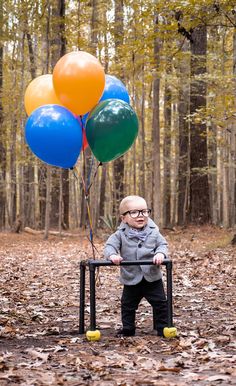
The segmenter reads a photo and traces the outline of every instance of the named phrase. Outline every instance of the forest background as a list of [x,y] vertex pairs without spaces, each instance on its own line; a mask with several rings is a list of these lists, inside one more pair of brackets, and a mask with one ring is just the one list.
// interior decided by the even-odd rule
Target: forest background
[[[88,223],[86,204],[90,206],[94,229],[105,224],[112,228],[116,226],[118,201],[126,194],[138,194],[145,197],[153,212],[152,217],[162,227],[173,227],[179,225],[211,223],[225,227],[235,227],[236,217],[236,9],[234,1],[189,0],[185,1],[129,0],[68,0],[20,0],[0,0],[0,229],[17,229],[27,226],[36,229],[58,228],[63,229],[83,227]],[[30,81],[39,75],[51,73],[60,56],[75,50],[83,50],[96,56],[102,64],[106,74],[114,75],[126,84],[131,100],[131,104],[139,118],[139,135],[134,145],[125,155],[100,167],[88,148],[80,156],[77,164],[78,174],[71,170],[51,167],[38,160],[27,147],[24,136],[24,128],[27,117],[24,108],[24,92]],[[83,176],[87,187],[91,184],[88,198],[85,194],[81,176]]]

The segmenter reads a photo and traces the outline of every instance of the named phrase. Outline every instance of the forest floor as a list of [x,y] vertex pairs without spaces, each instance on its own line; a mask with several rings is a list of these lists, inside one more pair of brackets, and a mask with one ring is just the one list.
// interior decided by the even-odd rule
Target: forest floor
[[[157,385],[161,386],[210,385],[236,385],[236,364],[235,313],[236,305],[235,266],[236,248],[230,242],[236,230],[226,230],[209,226],[162,231],[169,243],[173,264],[174,296],[174,322],[179,334],[178,338],[170,340],[158,337],[152,329],[152,309],[146,301],[143,300],[137,313],[137,333],[135,337],[117,338],[115,332],[120,326],[120,300],[121,286],[118,281],[118,268],[100,268],[97,290],[97,323],[102,335],[99,342],[87,342],[85,335],[78,335],[79,315],[79,262],[92,256],[91,247],[85,232],[77,231],[77,236],[60,238],[52,235],[45,242],[42,235],[33,235],[23,232],[19,234],[0,232],[0,385],[63,385],[74,386],[85,385],[110,386]],[[95,241],[98,258],[102,256],[102,251],[106,235],[101,234]],[[88,286],[86,292],[86,327],[89,320]]]

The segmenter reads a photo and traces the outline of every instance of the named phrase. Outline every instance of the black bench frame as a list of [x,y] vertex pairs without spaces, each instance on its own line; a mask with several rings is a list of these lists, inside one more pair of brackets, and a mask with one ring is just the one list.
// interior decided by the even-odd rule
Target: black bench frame
[[[119,267],[119,265],[115,265],[111,261],[103,260],[98,260],[90,259],[86,261],[81,261],[80,266],[80,299],[79,322],[79,334],[83,334],[85,331],[85,295],[86,273],[86,268],[89,267],[90,298],[90,331],[96,331],[96,282],[95,284],[96,276],[96,267]],[[172,261],[168,259],[165,259],[162,264],[166,267],[166,285],[167,299],[168,321],[168,327],[173,327],[173,317],[172,294]],[[140,261],[122,261],[120,265],[153,265],[153,262],[148,260],[144,260]],[[155,328],[155,321],[154,323],[154,330]]]

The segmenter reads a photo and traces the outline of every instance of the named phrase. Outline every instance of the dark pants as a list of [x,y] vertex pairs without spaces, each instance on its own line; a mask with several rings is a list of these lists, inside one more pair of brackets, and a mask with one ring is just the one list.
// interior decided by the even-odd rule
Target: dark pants
[[150,303],[153,308],[153,314],[156,319],[155,324],[158,332],[162,332],[163,328],[167,326],[167,302],[164,290],[163,283],[162,279],[152,282],[148,282],[143,278],[141,282],[135,285],[124,285],[121,301],[121,313],[122,317],[123,329],[131,330],[135,330],[135,314],[139,304],[143,297]]

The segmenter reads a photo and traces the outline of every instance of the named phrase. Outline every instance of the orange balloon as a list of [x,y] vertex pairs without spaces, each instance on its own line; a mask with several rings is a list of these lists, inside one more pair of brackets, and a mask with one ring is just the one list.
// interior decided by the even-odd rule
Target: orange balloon
[[83,51],[69,53],[63,56],[56,64],[53,71],[53,83],[55,91],[62,104],[77,115],[83,115],[91,110],[99,101],[103,93],[105,85],[105,74],[101,64],[94,56]]
[[51,74],[45,74],[47,75],[42,75],[32,80],[28,86],[25,92],[24,101],[26,113],[29,115],[37,108],[44,105],[48,104],[52,104],[63,105],[58,98],[53,87],[52,76]]

